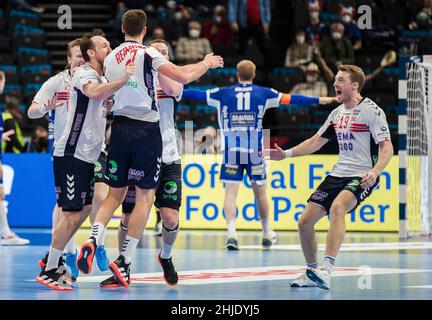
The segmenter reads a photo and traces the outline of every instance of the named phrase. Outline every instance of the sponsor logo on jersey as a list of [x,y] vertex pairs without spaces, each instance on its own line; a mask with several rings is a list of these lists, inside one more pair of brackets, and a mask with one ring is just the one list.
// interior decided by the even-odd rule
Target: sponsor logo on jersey
[[130,88],[136,89],[138,86],[138,84],[136,80],[129,80],[126,85],[128,87],[132,87]]
[[236,127],[253,126],[255,125],[255,121],[256,117],[255,113],[232,113],[230,114],[231,120],[231,127]]

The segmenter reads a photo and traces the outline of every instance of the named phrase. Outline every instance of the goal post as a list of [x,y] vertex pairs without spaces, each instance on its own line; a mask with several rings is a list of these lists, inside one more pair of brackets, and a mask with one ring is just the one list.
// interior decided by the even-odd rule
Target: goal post
[[404,57],[400,59],[399,102],[399,119],[398,123],[399,137],[399,195],[400,199],[399,226],[399,237],[404,239],[415,236],[431,234],[432,228],[432,56],[424,56],[420,57]]

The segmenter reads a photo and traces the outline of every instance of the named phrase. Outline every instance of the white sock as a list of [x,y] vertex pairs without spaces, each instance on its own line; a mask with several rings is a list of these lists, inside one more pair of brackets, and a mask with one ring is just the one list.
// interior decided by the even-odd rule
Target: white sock
[[171,245],[169,245],[164,242],[163,242],[162,246],[162,250],[160,256],[163,259],[167,259],[171,258],[171,253],[173,246]]
[[162,223],[162,237],[163,243],[161,252],[160,257],[163,259],[167,259],[171,258],[171,252],[179,230],[179,225],[177,224],[176,228],[172,230],[167,229]]
[[2,200],[0,200],[0,224],[1,230],[0,228],[0,233],[7,236],[11,235],[12,233],[9,227],[8,223],[5,209],[4,204]]
[[331,256],[327,255],[326,255],[324,259],[324,267],[331,273],[335,263],[335,258]]
[[270,237],[269,218],[261,218],[260,221],[261,219],[262,226],[263,238],[267,238],[266,239]]
[[105,226],[101,223],[99,222],[97,222],[93,224],[92,229],[92,233],[91,235],[95,238],[96,246],[99,246],[101,243],[103,246],[103,242],[101,242],[102,237],[104,237],[105,230]]
[[232,221],[227,221],[227,225],[228,235],[229,238],[233,238],[238,239],[236,231],[235,220],[230,220]]
[[128,235],[126,235],[126,236],[123,243],[122,249],[120,253],[120,255],[123,255],[127,264],[129,264],[133,255],[134,255],[135,250],[139,241],[139,239],[137,239]]
[[48,259],[45,270],[47,271],[58,268],[58,264],[61,257],[63,253],[61,250],[58,250],[50,246]]
[[75,245],[75,235],[73,235],[66,245],[65,248],[65,252],[75,254],[76,250]]

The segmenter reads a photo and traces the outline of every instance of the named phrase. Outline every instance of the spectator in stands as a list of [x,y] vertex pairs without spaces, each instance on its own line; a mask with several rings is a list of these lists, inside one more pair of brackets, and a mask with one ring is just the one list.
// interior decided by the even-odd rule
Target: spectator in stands
[[252,37],[255,41],[263,56],[265,71],[263,83],[267,85],[269,75],[273,67],[272,52],[269,36],[269,32],[271,19],[270,4],[270,0],[229,0],[228,15],[228,19],[234,32],[238,34],[238,53],[243,57],[245,53],[248,45],[248,40]]
[[12,3],[13,6],[18,9],[23,10],[31,11],[39,14],[43,13],[45,10],[44,8],[37,5],[38,4],[34,2],[36,1],[26,0],[13,0]]
[[11,135],[9,141],[2,141],[2,153],[23,153],[26,149],[26,145],[22,133],[20,123],[22,119],[22,115],[18,107],[19,103],[19,99],[12,97],[8,97],[6,104],[6,109],[2,114],[4,131],[14,130],[15,134]]
[[296,35],[296,40],[294,44],[293,44],[287,49],[285,61],[285,67],[299,67],[308,63],[312,61],[313,53],[313,49],[311,45],[305,41],[306,36],[304,30],[297,30]]
[[47,153],[49,149],[48,136],[48,132],[45,128],[41,126],[37,126],[34,130],[32,137],[31,146],[31,151],[37,153]]
[[179,38],[187,36],[188,32],[188,22],[191,18],[190,14],[186,7],[182,5],[178,5],[173,12],[172,19],[166,19],[164,26],[166,33],[167,40],[171,43],[173,47],[176,47],[178,42]]
[[320,8],[318,0],[310,0],[308,3],[309,21],[306,25],[306,33],[308,37],[307,41],[314,47],[319,45],[321,41],[325,34],[325,31],[327,27],[326,24],[320,21]]
[[[164,28],[160,26],[157,27],[153,29],[151,40],[160,39],[167,41],[166,40]],[[168,43],[168,54],[170,58],[170,61],[174,61],[175,59],[174,51],[170,43],[166,42]]]
[[420,12],[416,15],[415,21],[412,21],[409,25],[409,29],[414,30],[428,30],[430,31],[432,27],[432,0],[425,0],[424,3],[423,7]]
[[342,21],[344,25],[344,36],[351,41],[354,49],[355,50],[361,49],[362,45],[361,38],[361,33],[355,21],[353,20],[354,10],[353,6],[349,5],[341,4],[340,7],[340,16]]
[[214,14],[211,21],[206,22],[203,27],[203,33],[206,38],[210,41],[212,45],[232,45],[233,36],[232,31],[228,22],[227,17],[227,11],[225,7],[221,5],[216,5],[214,8]]
[[320,72],[318,66],[314,63],[309,63],[305,70],[305,78],[306,82],[296,84],[290,92],[290,94],[300,94],[310,96],[317,96],[324,97],[328,96],[327,84],[320,78]]
[[336,71],[338,67],[343,64],[354,64],[354,51],[353,46],[349,40],[344,36],[344,26],[341,22],[335,21],[330,25],[331,36],[328,36],[323,39],[320,45],[321,54],[327,65],[334,71]]
[[175,53],[176,55],[176,61],[180,64],[188,64],[195,63],[202,60],[206,55],[212,52],[212,49],[209,40],[201,36],[201,32],[202,28],[200,23],[197,21],[190,21],[189,24],[189,37],[181,37],[178,42]]

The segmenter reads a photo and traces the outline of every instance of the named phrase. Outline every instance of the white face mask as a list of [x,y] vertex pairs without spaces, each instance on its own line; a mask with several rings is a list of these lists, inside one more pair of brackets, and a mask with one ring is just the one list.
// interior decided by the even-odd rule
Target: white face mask
[[189,32],[190,37],[194,38],[198,38],[200,35],[200,31],[196,29],[190,29]]
[[348,22],[349,24],[352,20],[352,17],[350,15],[346,14],[342,16],[342,21],[347,24]]
[[310,17],[313,19],[318,19],[319,17],[319,11],[311,11],[310,13]]
[[305,37],[303,36],[296,36],[296,42],[299,44],[304,44],[305,40]]
[[167,7],[171,9],[175,8],[176,6],[176,1],[172,0],[168,0],[170,1],[167,1]]
[[331,34],[333,39],[336,40],[340,40],[342,37],[342,33],[340,32],[332,32]]
[[317,75],[311,74],[307,74],[306,77],[306,82],[311,83],[315,83],[317,80]]
[[174,18],[177,22],[178,21],[182,20],[183,16],[184,15],[180,12],[175,12],[174,14]]

